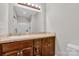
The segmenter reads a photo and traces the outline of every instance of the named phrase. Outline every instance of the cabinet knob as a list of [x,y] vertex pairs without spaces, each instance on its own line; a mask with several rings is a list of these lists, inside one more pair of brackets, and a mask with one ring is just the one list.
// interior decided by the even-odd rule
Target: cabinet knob
[[39,49],[35,50],[38,52],[39,52]]
[[19,54],[21,53],[17,53],[17,56],[21,55]]
[[23,52],[21,50],[20,54],[23,55]]

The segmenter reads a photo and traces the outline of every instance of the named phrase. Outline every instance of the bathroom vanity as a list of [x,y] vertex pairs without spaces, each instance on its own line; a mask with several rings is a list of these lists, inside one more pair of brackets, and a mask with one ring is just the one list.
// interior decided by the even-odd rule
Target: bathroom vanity
[[16,34],[12,35],[14,34],[3,37],[0,38],[0,55],[3,56],[54,56],[55,54],[55,33],[41,33],[37,34],[38,33],[34,34],[26,34],[20,35]]

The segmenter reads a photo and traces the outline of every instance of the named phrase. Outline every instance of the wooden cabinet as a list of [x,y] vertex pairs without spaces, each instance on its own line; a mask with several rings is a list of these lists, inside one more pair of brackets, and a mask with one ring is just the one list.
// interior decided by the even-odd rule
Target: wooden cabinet
[[34,40],[34,56],[42,56],[40,55],[45,56],[54,56],[55,54],[55,37],[49,37],[47,38],[43,38],[36,40]]
[[21,47],[21,42],[19,40],[18,42],[14,42],[6,43],[1,44],[2,46],[2,52],[5,53],[7,52],[19,50]]
[[21,55],[22,56],[32,56],[33,54],[33,40],[24,40],[26,41],[22,41],[21,44],[21,53],[20,51]]
[[32,47],[27,47],[29,48],[23,48],[25,49],[13,51],[4,53],[3,56],[32,56],[33,54],[33,53],[32,49],[33,51]]
[[14,42],[4,43],[0,44],[0,55],[5,56],[54,56],[55,54],[55,37],[44,37],[46,38],[41,38],[29,40],[16,41]]
[[50,37],[48,38],[42,39],[42,55],[45,56],[54,56],[55,54],[55,38],[54,37]]
[[41,39],[37,39],[39,40],[34,40],[34,49],[33,47],[34,51],[34,56],[41,56]]
[[47,48],[48,50],[47,45],[47,37],[46,39],[42,39],[42,55],[45,56],[47,55]]
[[8,52],[1,55],[5,56],[20,56],[20,55],[19,51],[12,51],[10,52]]
[[27,47],[29,48],[25,48],[21,50],[21,56],[33,56],[33,52],[32,49],[33,51],[32,47]]
[[2,55],[5,56],[3,55],[8,56],[32,56],[33,54],[32,55],[33,51],[32,52],[33,48],[33,40],[25,40],[23,41],[14,42],[6,43],[1,44],[2,47],[0,49],[2,50],[1,55]]

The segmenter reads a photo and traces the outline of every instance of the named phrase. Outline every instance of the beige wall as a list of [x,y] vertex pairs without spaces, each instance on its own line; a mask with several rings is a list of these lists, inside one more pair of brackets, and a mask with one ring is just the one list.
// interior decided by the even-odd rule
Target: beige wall
[[0,3],[0,33],[7,33],[8,31],[8,4],[6,3]]
[[45,9],[45,4],[41,4],[43,3],[39,4],[37,4],[41,6],[41,12],[33,16],[32,23],[32,32],[44,32],[45,30],[45,12],[46,14]]
[[77,4],[69,3],[71,4],[65,3],[66,4],[62,3],[53,3],[51,4],[52,3],[45,5],[47,6],[46,9],[46,25],[47,23],[46,30],[48,32],[56,32],[56,39],[57,37],[56,42],[56,54],[58,55],[62,55],[66,54],[66,48],[67,44],[71,43],[76,44],[78,44],[79,46],[79,4]]

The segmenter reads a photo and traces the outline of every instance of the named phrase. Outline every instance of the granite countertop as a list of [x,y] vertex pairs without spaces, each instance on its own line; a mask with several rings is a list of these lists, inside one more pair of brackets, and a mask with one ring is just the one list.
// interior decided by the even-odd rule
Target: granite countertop
[[55,33],[47,33],[41,32],[43,33],[9,33],[5,35],[0,36],[0,43],[12,42],[16,41],[27,40],[40,38],[50,37],[54,36],[55,37],[56,36]]

